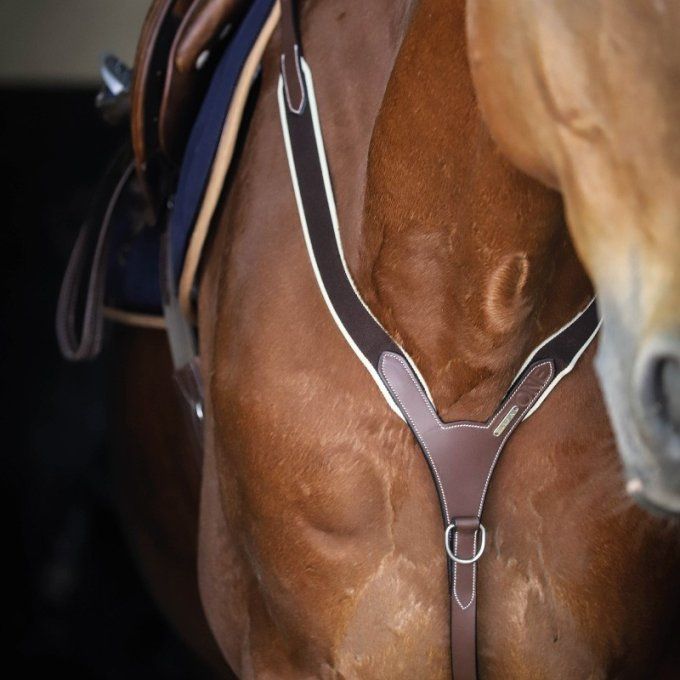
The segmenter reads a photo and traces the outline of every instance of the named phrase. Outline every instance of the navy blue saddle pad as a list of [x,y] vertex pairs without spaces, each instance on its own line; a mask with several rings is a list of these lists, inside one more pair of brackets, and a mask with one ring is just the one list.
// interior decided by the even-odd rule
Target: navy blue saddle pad
[[[178,183],[168,225],[173,271],[178,285],[197,216],[201,206],[230,105],[247,59],[273,8],[275,0],[254,0],[221,56],[190,134],[180,170]],[[160,229],[148,226],[140,228],[138,222],[128,217],[123,209],[114,216],[108,262],[106,307],[121,311],[159,317],[162,313],[159,271]]]

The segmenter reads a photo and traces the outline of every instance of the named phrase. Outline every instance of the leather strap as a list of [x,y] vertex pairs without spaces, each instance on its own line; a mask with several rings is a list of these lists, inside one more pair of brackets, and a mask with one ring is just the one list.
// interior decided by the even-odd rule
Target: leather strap
[[64,357],[72,361],[89,360],[97,356],[101,348],[103,333],[103,306],[107,269],[108,245],[115,214],[127,185],[133,177],[135,167],[130,146],[126,144],[118,153],[107,169],[96,191],[91,207],[79,233],[68,263],[58,298],[56,320],[56,332],[59,348]]
[[283,76],[286,99],[290,110],[296,113],[301,113],[305,103],[305,89],[301,69],[301,62],[302,52],[298,36],[296,16],[296,0],[280,0],[281,8],[281,26],[282,44],[281,69]]
[[[79,233],[64,276],[57,305],[56,332],[59,346],[64,358],[75,361],[94,359],[100,352],[103,338],[104,296],[108,267],[109,245],[114,219],[139,219],[143,222],[145,201],[141,193],[130,146],[126,145],[112,162],[97,190],[90,212]],[[166,230],[161,236],[160,261],[161,290],[163,299],[163,310],[176,382],[187,407],[186,411],[193,435],[194,447],[199,460],[202,454],[203,390],[194,330],[182,310],[176,294],[176,283]]]
[[443,423],[437,414],[424,382],[411,359],[390,337],[360,298],[344,260],[333,194],[324,150],[311,73],[302,55],[295,27],[294,7],[291,0],[282,0],[282,48],[279,104],[283,134],[304,237],[320,290],[334,319],[347,341],[374,379],[391,407],[408,423],[430,467],[438,493],[442,513],[444,547],[448,560],[450,584],[452,672],[455,680],[474,680],[477,676],[476,641],[477,562],[484,552],[486,531],[481,521],[485,497],[495,465],[506,443],[522,421],[530,416],[560,379],[569,372],[600,328],[594,300],[568,324],[541,345],[528,359],[491,418],[485,422],[463,421]]
[[555,378],[555,369],[552,360],[536,361],[526,370],[517,386],[502,403],[490,420],[484,423],[465,421],[446,423],[441,421],[408,365],[397,355],[386,352],[381,361],[381,373],[401,407],[427,459],[436,482],[446,530],[444,535],[449,559],[451,595],[451,641],[453,673],[455,680],[468,680],[476,678],[476,596],[477,562],[483,551],[481,518],[485,496],[495,465],[506,443],[527,412]]
[[183,397],[183,402],[186,407],[185,412],[191,427],[194,449],[199,460],[202,458],[203,438],[204,397],[197,343],[191,323],[184,314],[177,296],[176,283],[169,240],[169,233],[167,229],[161,237],[160,262],[160,269],[163,312],[174,371],[173,375]]
[[168,63],[168,57],[174,39],[190,0],[155,0],[151,4],[142,28],[135,57],[134,76],[131,97],[131,135],[138,175],[148,202],[148,221],[154,225],[163,209],[164,198],[168,195],[174,180],[174,171],[161,152],[158,131],[158,124]]
[[248,3],[244,0],[195,0],[191,4],[175,34],[168,58],[168,64],[158,118],[158,138],[162,152],[179,167],[187,140],[220,55],[232,34],[234,24],[239,20]]

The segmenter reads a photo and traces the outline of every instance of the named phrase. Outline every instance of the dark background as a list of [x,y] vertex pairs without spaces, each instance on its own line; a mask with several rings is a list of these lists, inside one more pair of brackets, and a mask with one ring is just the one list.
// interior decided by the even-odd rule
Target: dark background
[[125,133],[103,124],[93,106],[95,91],[86,89],[7,89],[0,89],[0,151],[3,170],[2,281],[0,320],[4,428],[2,498],[3,535],[6,595],[2,614],[5,669],[18,665],[17,677],[32,678],[45,673],[68,672],[70,678],[198,678],[204,674],[161,617],[138,576],[117,519],[112,497],[106,445],[106,350],[97,362],[73,365],[60,358],[54,334],[54,316],[61,275],[98,178]]

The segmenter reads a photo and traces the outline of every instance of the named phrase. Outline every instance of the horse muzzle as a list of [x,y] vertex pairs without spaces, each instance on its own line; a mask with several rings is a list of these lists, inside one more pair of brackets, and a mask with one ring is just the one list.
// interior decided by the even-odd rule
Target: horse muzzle
[[680,513],[680,332],[662,332],[653,336],[643,344],[633,367],[632,382],[633,409],[640,440],[647,450],[650,461],[639,467],[639,473],[630,477],[627,486],[628,493],[644,506],[656,513]]
[[676,333],[661,333],[651,338],[643,347],[635,366],[633,382],[635,390],[639,396],[642,417],[653,443],[666,445],[668,457],[680,465],[680,332]]

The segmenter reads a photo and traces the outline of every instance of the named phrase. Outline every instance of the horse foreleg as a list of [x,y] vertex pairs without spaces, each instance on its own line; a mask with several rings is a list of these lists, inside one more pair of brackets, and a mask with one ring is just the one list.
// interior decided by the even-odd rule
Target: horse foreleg
[[187,644],[222,677],[233,677],[228,670],[208,628],[198,594],[197,563],[197,542],[200,469],[183,416],[182,405],[173,381],[167,340],[162,332],[120,327],[116,329],[113,346],[111,429],[114,442],[113,457],[117,502],[125,532],[140,570],[158,606]]

